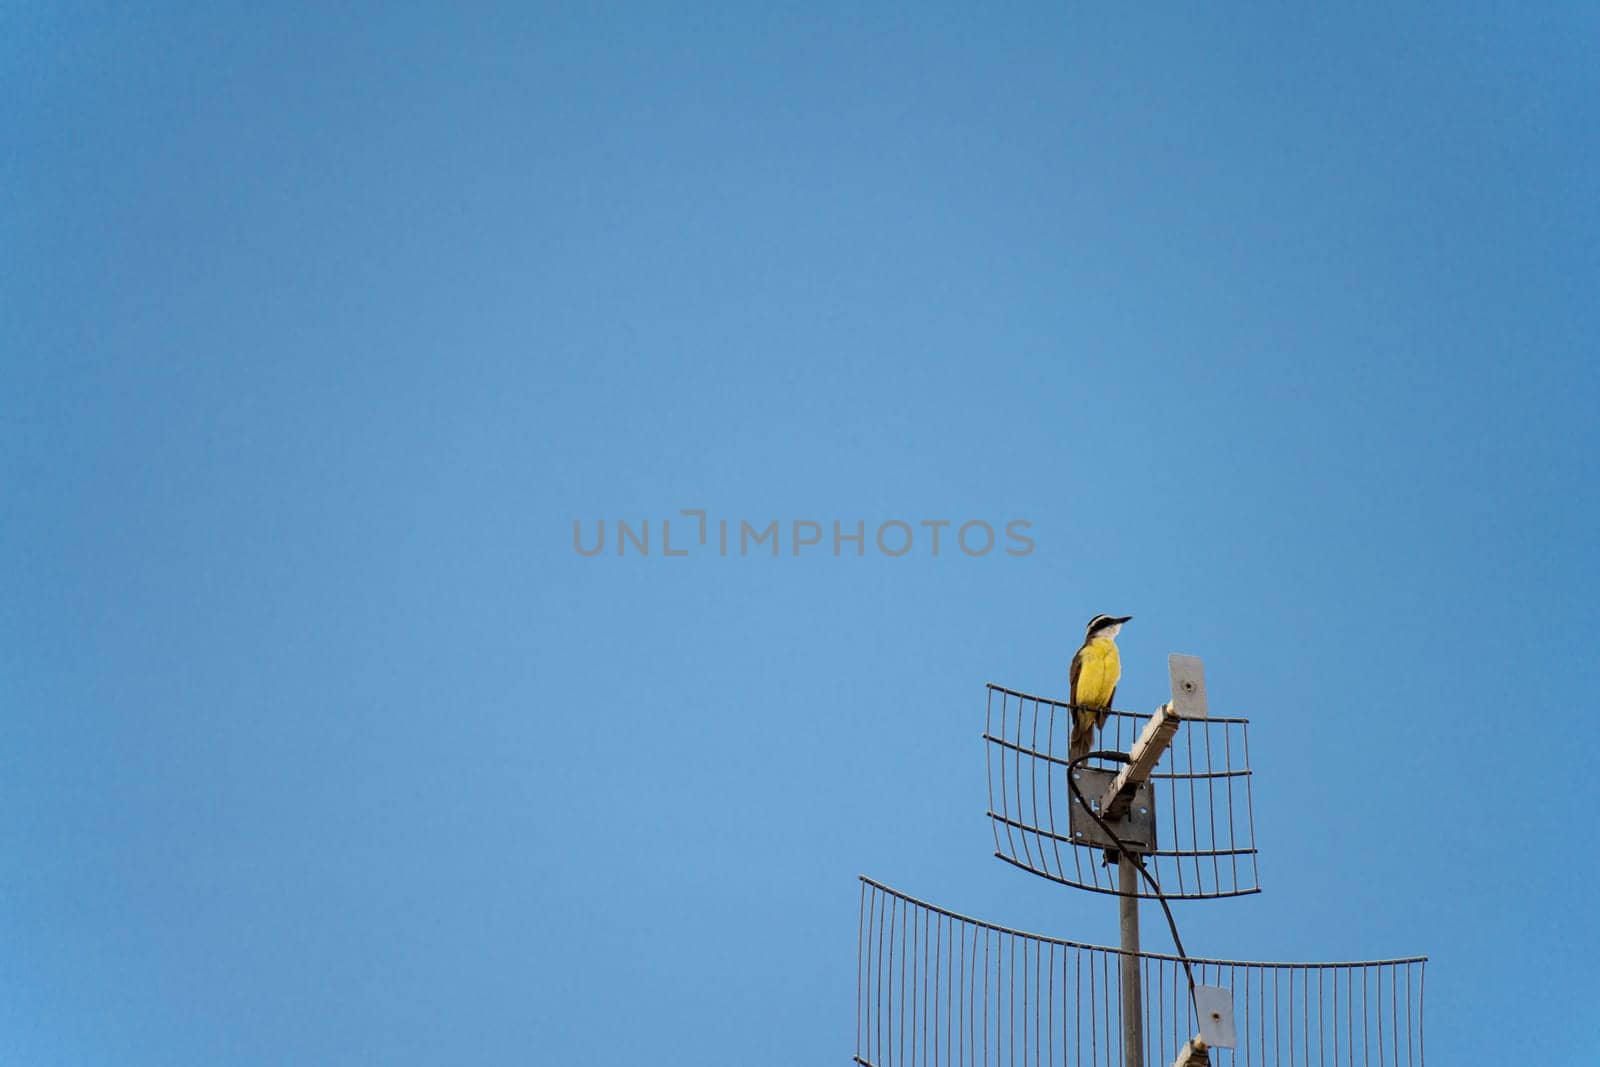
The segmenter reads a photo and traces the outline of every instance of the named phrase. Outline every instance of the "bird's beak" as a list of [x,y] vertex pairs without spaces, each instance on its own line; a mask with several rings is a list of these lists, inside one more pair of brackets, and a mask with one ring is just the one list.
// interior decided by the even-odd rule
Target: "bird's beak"
[[1132,619],[1132,616],[1127,616],[1113,619],[1114,622],[1120,624],[1124,624]]

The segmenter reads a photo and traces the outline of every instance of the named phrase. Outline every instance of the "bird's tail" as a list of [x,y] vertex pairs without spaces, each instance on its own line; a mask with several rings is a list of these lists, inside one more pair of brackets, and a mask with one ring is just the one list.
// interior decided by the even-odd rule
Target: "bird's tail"
[[1069,759],[1077,759],[1088,754],[1092,750],[1096,717],[1092,711],[1087,712],[1079,711],[1074,714],[1073,727],[1069,744]]

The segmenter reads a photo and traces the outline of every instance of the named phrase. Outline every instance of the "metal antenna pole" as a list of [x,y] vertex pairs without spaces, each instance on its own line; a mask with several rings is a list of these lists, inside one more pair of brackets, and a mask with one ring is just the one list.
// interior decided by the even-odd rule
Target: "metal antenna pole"
[[[1175,654],[1168,658],[1174,700],[1158,709],[1130,748],[1129,759],[1102,796],[1100,807],[1103,818],[1120,818],[1127,814],[1139,787],[1148,781],[1185,718],[1205,719],[1207,712],[1202,665],[1197,658]],[[1122,1022],[1125,1067],[1144,1067],[1140,962],[1139,901],[1139,872],[1132,857],[1124,851],[1117,853],[1121,958]]]
[[1118,875],[1120,930],[1123,1042],[1125,1067],[1144,1067],[1141,995],[1139,909],[1139,890],[1138,873],[1132,858],[1123,853],[1118,856]]

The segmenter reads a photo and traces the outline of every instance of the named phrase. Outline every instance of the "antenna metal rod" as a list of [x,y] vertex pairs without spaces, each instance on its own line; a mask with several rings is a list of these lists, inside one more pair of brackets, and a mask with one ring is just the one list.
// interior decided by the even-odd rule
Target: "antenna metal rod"
[[1109,819],[1119,819],[1126,813],[1139,785],[1149,780],[1155,768],[1172,743],[1182,721],[1170,702],[1158,708],[1130,749],[1129,760],[1118,773],[1100,801],[1103,817]]
[[1144,1067],[1141,995],[1138,872],[1131,857],[1118,855],[1119,905],[1121,941],[1121,974],[1124,1067]]

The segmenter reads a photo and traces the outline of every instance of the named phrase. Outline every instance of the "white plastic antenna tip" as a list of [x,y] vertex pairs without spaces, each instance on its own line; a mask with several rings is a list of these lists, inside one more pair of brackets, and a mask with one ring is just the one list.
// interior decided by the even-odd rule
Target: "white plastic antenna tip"
[[1174,710],[1184,719],[1204,719],[1208,717],[1208,712],[1203,663],[1199,657],[1173,653],[1168,657]]
[[1199,1015],[1200,1035],[1207,1046],[1234,1049],[1237,1045],[1231,991],[1223,987],[1197,985],[1194,992],[1196,1005]]

